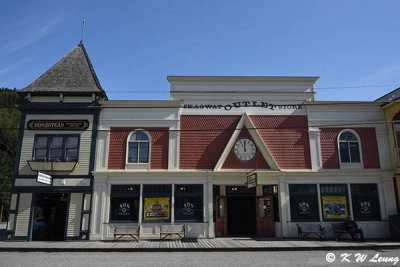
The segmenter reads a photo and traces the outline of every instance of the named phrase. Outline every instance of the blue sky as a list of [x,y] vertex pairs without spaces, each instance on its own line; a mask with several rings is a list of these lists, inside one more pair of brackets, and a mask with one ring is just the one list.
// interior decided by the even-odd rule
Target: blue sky
[[1,1],[0,32],[0,87],[21,88],[27,86],[78,44],[80,40],[82,19],[86,19],[84,43],[99,79],[110,99],[169,99],[169,84],[166,79],[166,75],[289,76],[320,76],[317,86],[317,100],[373,100],[400,86],[400,1],[306,0],[281,1],[191,0],[104,1],[36,1]]

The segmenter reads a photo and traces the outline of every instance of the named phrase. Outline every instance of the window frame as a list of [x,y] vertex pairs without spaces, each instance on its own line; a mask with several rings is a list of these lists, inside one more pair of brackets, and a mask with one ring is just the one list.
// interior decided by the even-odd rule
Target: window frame
[[[174,206],[175,222],[189,222],[202,223],[204,220],[204,185],[202,184],[174,184]],[[187,220],[181,219],[177,219],[177,208],[176,204],[178,198],[184,198],[186,197],[193,198],[197,198],[201,199],[201,214],[200,219],[196,220],[195,219]],[[176,189],[179,187],[183,187],[186,186],[188,187],[193,186],[197,186],[201,187],[201,192],[190,192],[186,193],[182,192],[178,192]]]
[[[340,168],[343,169],[360,169],[364,168],[363,163],[362,146],[361,139],[357,132],[351,129],[345,129],[341,131],[340,131],[337,137],[337,145],[339,160]],[[342,142],[351,143],[348,141],[340,141],[340,137],[344,132],[349,132],[355,136],[357,140],[358,146],[358,152],[359,154],[360,162],[351,162],[351,157],[350,148],[349,150],[350,162],[342,162],[340,148],[340,143]]]
[[[112,184],[110,189],[109,214],[109,222],[112,223],[137,223],[139,222],[140,214],[140,185],[134,184]],[[112,202],[113,198],[137,199],[138,203],[136,220],[127,219],[127,220],[116,219],[112,219],[112,209],[113,207]],[[114,193],[113,190],[113,186],[130,186],[138,188],[138,192],[128,193]]]
[[[166,223],[171,223],[172,221],[172,209],[173,211],[172,203],[173,193],[172,195],[173,185],[171,184],[143,184],[142,199],[142,214],[139,216],[142,216],[142,222],[143,224]],[[168,197],[169,199],[169,220],[165,220],[161,219],[147,220],[145,218],[145,198],[159,198],[161,197]],[[165,192],[147,192],[147,189],[152,187],[157,188],[155,187],[160,186],[160,188],[169,189]]]
[[[143,129],[136,129],[129,134],[127,138],[126,145],[126,159],[125,161],[127,169],[131,169],[129,168],[136,169],[149,168],[151,160],[151,137],[149,133]],[[140,147],[138,144],[137,162],[129,162],[129,149],[130,143],[139,143],[137,144],[144,143],[148,143],[148,162],[140,162]],[[143,132],[148,137],[148,141],[131,141],[130,142],[131,136],[138,132]]]
[[[292,184],[288,184],[289,201],[290,217],[290,221],[293,222],[320,222],[320,212],[318,190],[318,185],[316,184],[303,184],[296,183]],[[299,215],[298,214],[295,215],[293,212],[294,207],[292,201],[297,199],[299,198],[312,199],[314,203],[315,207],[315,211],[313,209],[312,212],[315,212],[317,213],[312,215],[316,218],[302,218],[299,216],[297,218],[293,217]],[[295,192],[291,192],[291,186],[309,186],[309,188],[315,188],[314,192],[301,192],[297,191]]]
[[[348,185],[347,183],[341,184],[342,183],[334,184],[327,184],[323,183],[325,184],[319,184],[319,190],[320,194],[319,194],[321,205],[321,217],[323,222],[329,222],[342,221],[348,217],[351,213],[350,203],[349,198]],[[324,218],[324,205],[323,198],[324,196],[341,197],[343,196],[346,197],[347,216],[344,216],[346,217],[340,219],[336,218],[333,219],[329,218]],[[345,192],[322,192],[321,188],[325,186],[334,186],[332,187],[339,186],[343,186],[345,190]]]
[[[381,200],[380,198],[379,187],[378,183],[350,183],[350,187],[352,202],[353,218],[357,221],[382,221]],[[369,218],[363,217],[365,218],[358,217],[359,213],[357,212],[356,201],[357,198],[364,198],[364,197],[372,199],[373,197],[376,202],[378,211],[376,213],[376,218]],[[375,192],[365,191],[360,192],[352,189],[356,187],[357,186],[362,186],[365,185],[370,186],[372,185],[376,188]]]
[[[79,160],[80,144],[80,134],[35,134],[34,137],[34,141],[32,155],[32,160],[34,161],[47,162],[78,162]],[[62,145],[61,150],[62,148],[62,156],[61,160],[50,160],[51,152],[51,141],[53,137],[61,137],[63,138]],[[78,139],[77,148],[77,156],[76,160],[67,160],[66,151],[67,153],[67,145],[66,147],[68,137],[77,137]],[[45,137],[47,138],[46,151],[46,155],[44,160],[40,160],[36,159],[36,144],[37,146],[36,139],[40,137]]]

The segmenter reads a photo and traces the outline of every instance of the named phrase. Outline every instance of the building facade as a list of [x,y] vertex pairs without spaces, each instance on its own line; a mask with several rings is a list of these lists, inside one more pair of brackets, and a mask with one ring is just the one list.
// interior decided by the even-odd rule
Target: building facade
[[400,105],[399,101],[400,97],[400,88],[397,89],[387,94],[376,100],[377,102],[381,104],[384,113],[386,124],[390,149],[391,163],[393,171],[394,171],[393,182],[395,193],[397,209],[397,214],[400,214],[400,202],[399,198],[400,194]]
[[385,116],[396,120],[397,113],[389,106],[382,108],[380,102],[358,102],[316,101],[315,83],[319,77],[201,77],[168,76],[171,101],[109,101],[98,80],[84,47],[81,43],[29,86],[19,91],[25,96],[25,102],[19,107],[22,112],[19,140],[7,231],[7,240],[110,240],[117,225],[140,225],[140,236],[144,239],[159,238],[160,224],[184,224],[188,238],[211,238],[230,235],[251,235],[285,237],[297,237],[297,223],[322,223],[331,234],[331,224],[352,216],[364,230],[366,238],[383,238],[389,236],[387,218],[396,213],[396,201],[397,161],[390,160],[390,155],[399,155],[393,148],[396,141],[396,125],[384,124]]
[[6,236],[7,240],[72,240],[89,239],[89,233],[92,198],[94,159],[96,145],[97,127],[100,109],[98,100],[106,98],[105,92],[101,87],[87,54],[83,44],[79,44],[57,63],[30,85],[18,92],[24,96],[25,100],[19,107],[22,113],[20,126],[18,147],[11,196],[11,201]]
[[324,102],[315,100],[315,83],[318,77],[193,77],[169,76],[171,101],[102,101],[97,146],[90,239],[97,240],[112,239],[115,225],[141,225],[141,238],[159,238],[159,224],[185,224],[187,237],[208,238],[230,235],[252,235],[286,237],[297,237],[297,223],[322,223],[331,232],[331,222],[341,221],[351,214],[363,229],[367,238],[388,237],[387,217],[396,214],[395,195],[386,126],[380,104],[375,102]]

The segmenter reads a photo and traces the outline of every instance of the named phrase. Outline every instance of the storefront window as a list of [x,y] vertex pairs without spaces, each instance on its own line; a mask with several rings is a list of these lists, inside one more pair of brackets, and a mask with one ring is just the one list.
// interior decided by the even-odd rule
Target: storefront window
[[320,190],[322,206],[322,212],[324,220],[345,220],[348,216],[348,208],[347,189],[347,185],[343,184],[332,184],[328,185],[320,185]]
[[110,221],[128,221],[137,222],[139,213],[139,205],[140,185],[112,185],[111,192],[110,217]]
[[143,218],[144,222],[169,222],[171,217],[170,218],[171,204],[171,191],[172,185],[143,185]]
[[290,184],[289,187],[290,205],[291,217],[291,221],[296,222],[319,221],[318,200],[317,192],[317,188],[315,184]]
[[188,221],[203,222],[203,185],[175,185],[175,201],[174,205],[175,215],[175,221]]
[[279,212],[279,208],[278,189],[278,185],[264,185],[263,188],[263,195],[266,196],[271,195],[273,198],[273,202],[274,220],[275,222],[279,222],[280,220]]
[[380,220],[380,213],[379,198],[377,184],[351,184],[351,190],[353,211],[355,220],[363,221],[372,220]]

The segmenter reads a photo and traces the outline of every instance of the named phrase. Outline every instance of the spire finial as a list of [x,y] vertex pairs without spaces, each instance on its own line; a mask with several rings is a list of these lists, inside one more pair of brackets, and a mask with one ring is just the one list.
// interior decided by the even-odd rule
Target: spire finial
[[85,19],[83,19],[82,24],[82,28],[81,39],[80,44],[82,44],[84,39],[84,31],[85,23]]

